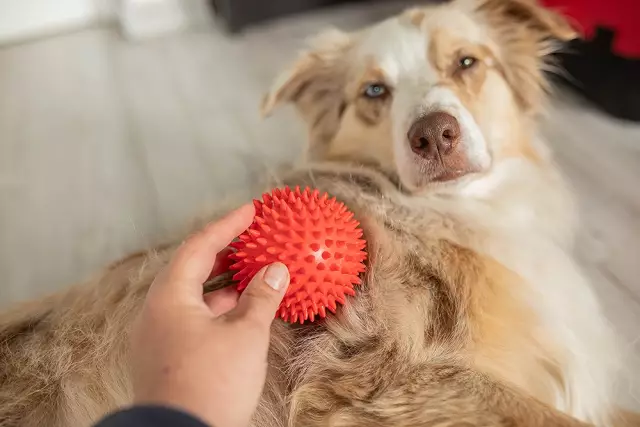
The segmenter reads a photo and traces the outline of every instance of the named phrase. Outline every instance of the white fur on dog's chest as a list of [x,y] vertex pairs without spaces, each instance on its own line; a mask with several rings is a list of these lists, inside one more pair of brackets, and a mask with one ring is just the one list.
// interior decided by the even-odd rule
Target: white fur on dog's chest
[[[617,350],[614,337],[601,311],[595,294],[570,253],[570,245],[563,245],[565,238],[556,232],[572,225],[563,223],[563,217],[555,214],[561,209],[552,198],[548,201],[550,215],[541,215],[548,192],[534,181],[523,189],[522,180],[526,180],[527,170],[515,162],[491,176],[473,183],[464,190],[479,201],[478,208],[467,207],[465,213],[469,222],[477,225],[479,238],[471,244],[475,249],[492,257],[525,279],[530,289],[530,301],[541,322],[544,335],[550,337],[563,352],[561,356],[562,384],[558,384],[556,395],[556,407],[579,419],[598,425],[608,425],[607,417],[610,412],[613,376],[617,370]],[[508,176],[512,182],[515,173],[519,192],[511,192]]]
[[531,285],[531,305],[537,313],[544,329],[544,334],[552,338],[563,351],[561,367],[564,385],[558,384],[556,403],[557,408],[583,420],[599,425],[606,425],[605,420],[610,411],[611,387],[617,366],[617,351],[612,333],[601,311],[595,295],[588,282],[567,252],[549,239],[523,229],[520,236],[505,236],[504,240],[492,242],[487,249],[491,255],[525,279]]

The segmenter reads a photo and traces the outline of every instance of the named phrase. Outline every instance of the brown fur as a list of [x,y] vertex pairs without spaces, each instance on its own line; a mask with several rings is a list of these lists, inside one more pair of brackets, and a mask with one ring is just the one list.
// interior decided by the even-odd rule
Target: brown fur
[[[456,198],[410,196],[399,182],[388,159],[391,122],[383,104],[355,99],[364,81],[385,77],[373,64],[353,79],[344,56],[352,45],[352,39],[338,32],[320,39],[313,51],[303,55],[277,88],[264,99],[263,112],[267,113],[280,102],[294,101],[308,125],[313,157],[332,160],[304,166],[288,175],[283,182],[290,185],[311,185],[342,199],[362,222],[370,256],[365,280],[356,297],[326,321],[302,326],[274,322],[269,358],[270,364],[265,390],[253,423],[254,427],[387,426],[574,426],[583,425],[554,409],[554,392],[562,383],[560,368],[562,350],[546,336],[528,298],[535,294],[531,283],[493,258],[474,249],[472,242],[486,237],[456,212]],[[137,254],[117,263],[90,282],[0,315],[0,427],[87,426],[109,410],[132,402],[128,357],[128,332],[150,282],[172,255],[173,245],[145,254]],[[524,113],[538,104],[540,58],[536,47],[518,38],[532,36],[518,31],[501,45],[501,71],[512,84]],[[534,31],[557,31],[558,22],[520,0],[504,1],[513,7],[486,0],[482,4],[494,27],[502,31],[509,13],[527,24]],[[471,105],[482,84],[474,81],[459,93]],[[435,47],[430,60],[438,62],[452,50]],[[427,12],[413,12],[412,25],[421,25]],[[527,127],[513,145],[527,146]],[[511,155],[526,157],[523,150],[515,149]],[[439,38],[445,44],[453,39]]]
[[[274,326],[270,373],[264,399],[256,416],[256,426],[279,426],[287,422],[294,426],[347,425],[447,426],[452,425],[579,425],[541,403],[548,397],[545,389],[535,399],[516,391],[516,387],[547,373],[539,347],[523,298],[508,288],[514,275],[493,261],[447,241],[438,221],[410,224],[405,212],[379,202],[377,181],[386,182],[378,174],[365,173],[369,187],[363,188],[338,175],[315,174],[315,185],[345,199],[364,221],[371,257],[366,285],[341,313],[324,324],[291,328],[277,322]],[[127,368],[127,331],[147,288],[159,268],[166,263],[172,249],[133,257],[115,265],[94,281],[32,305],[19,308],[0,317],[0,360],[2,384],[0,391],[0,426],[87,425],[106,411],[131,400],[131,390]],[[504,365],[514,365],[530,378],[504,378]],[[311,178],[305,173],[290,178],[290,183],[306,184]],[[391,220],[402,224],[401,231],[384,224]],[[383,209],[383,216],[371,211]]]
[[420,9],[416,8],[414,9],[410,9],[405,12],[405,13],[412,25],[417,26],[415,27],[420,27],[425,17],[425,11]]
[[[548,84],[543,74],[546,65],[544,61],[555,50],[558,40],[566,41],[576,38],[577,34],[560,15],[550,10],[538,7],[534,1],[528,0],[484,0],[479,9],[484,15],[488,21],[500,48],[501,71],[511,86],[522,108],[528,111],[536,111],[542,106],[543,96],[548,90]],[[543,60],[542,67],[535,62]]]
[[[357,96],[351,101],[354,105],[357,117],[365,124],[371,126],[376,126],[389,114],[387,113],[391,101],[390,96],[386,95],[379,98],[373,99],[369,99]],[[367,84],[377,83],[385,81],[384,72],[375,66],[375,62],[371,61],[369,65],[363,74],[359,82],[357,82],[357,88],[351,91],[358,95],[365,91]]]

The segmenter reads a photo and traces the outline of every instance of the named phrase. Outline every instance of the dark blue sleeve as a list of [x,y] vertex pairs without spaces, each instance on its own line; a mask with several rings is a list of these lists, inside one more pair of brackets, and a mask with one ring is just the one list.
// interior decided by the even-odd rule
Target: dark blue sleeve
[[166,407],[158,406],[135,406],[130,408],[121,410],[108,415],[93,427],[210,427],[198,419],[184,412]]

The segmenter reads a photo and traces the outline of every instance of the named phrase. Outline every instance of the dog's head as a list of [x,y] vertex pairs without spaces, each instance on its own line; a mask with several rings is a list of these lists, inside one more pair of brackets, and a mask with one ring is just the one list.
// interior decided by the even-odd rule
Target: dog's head
[[335,30],[323,33],[312,42],[312,47],[276,83],[263,102],[263,112],[268,113],[277,105],[286,101],[294,102],[308,124],[312,153],[327,158],[346,158],[375,164],[390,174],[398,176],[404,187],[415,192],[441,185],[460,185],[486,173],[496,164],[509,157],[522,156],[535,160],[536,153],[526,136],[526,128],[541,103],[545,89],[543,71],[552,41],[572,39],[575,33],[560,16],[538,5],[532,0],[457,0],[449,4],[413,9],[359,32],[347,33]]

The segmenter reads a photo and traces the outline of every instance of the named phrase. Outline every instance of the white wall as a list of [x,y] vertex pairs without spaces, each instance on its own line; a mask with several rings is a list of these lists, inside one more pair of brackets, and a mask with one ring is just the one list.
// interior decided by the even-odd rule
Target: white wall
[[114,16],[117,5],[117,0],[0,0],[0,43],[13,42],[85,26],[104,20],[110,19]]
[[210,22],[211,14],[206,0],[121,0],[117,15],[123,35],[130,39],[136,39],[156,36],[181,30],[186,28],[205,24]]
[[208,22],[211,17],[206,0],[0,0],[0,45],[89,26],[96,23],[108,21],[117,21],[126,37],[133,39],[159,35]]

